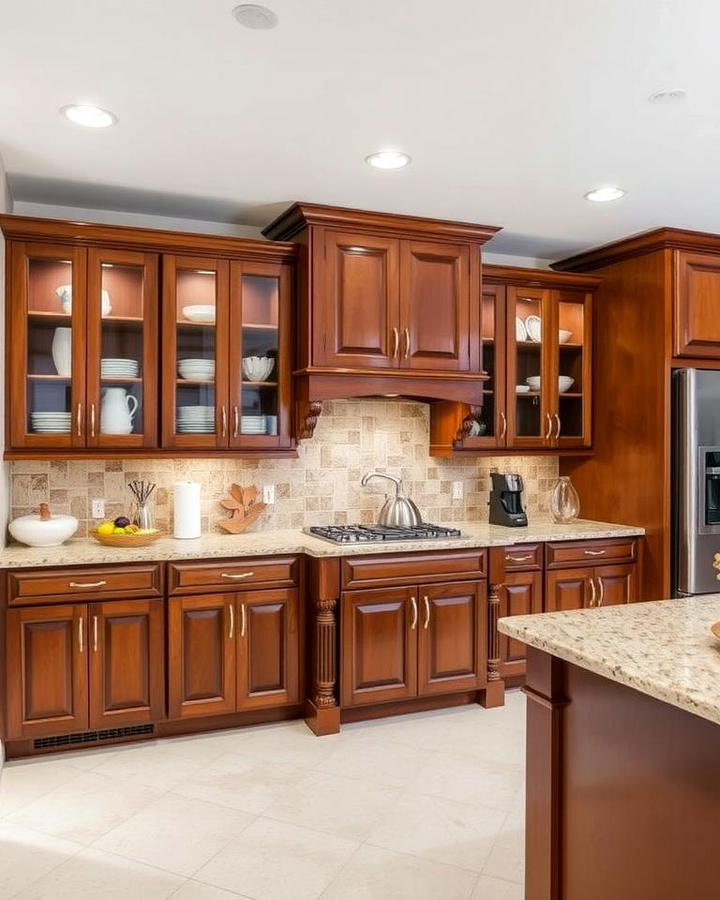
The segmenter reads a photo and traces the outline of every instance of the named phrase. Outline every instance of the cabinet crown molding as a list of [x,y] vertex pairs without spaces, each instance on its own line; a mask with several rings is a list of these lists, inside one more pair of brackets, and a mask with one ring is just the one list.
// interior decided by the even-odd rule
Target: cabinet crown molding
[[602,278],[598,276],[559,272],[545,269],[518,267],[492,264],[483,264],[482,271],[483,282],[489,284],[496,284],[511,285],[523,287],[558,288],[573,288],[589,290],[594,290],[602,282]]
[[376,233],[385,231],[393,236],[446,241],[469,241],[482,244],[492,238],[502,227],[498,227],[405,215],[361,210],[301,202],[296,202],[264,229],[263,234],[271,240],[290,240],[307,225],[367,230]]
[[558,261],[551,265],[554,270],[562,272],[581,272],[600,268],[627,259],[644,255],[661,250],[683,250],[716,253],[720,253],[720,234],[711,233],[666,227],[662,227],[624,238]]

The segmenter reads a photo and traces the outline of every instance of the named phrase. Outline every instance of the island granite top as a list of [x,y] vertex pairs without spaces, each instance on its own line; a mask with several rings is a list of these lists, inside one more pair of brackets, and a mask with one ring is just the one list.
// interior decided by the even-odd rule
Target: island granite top
[[497,623],[500,632],[561,659],[714,722],[720,725],[720,642],[710,633],[710,626],[720,620],[720,593],[687,598],[640,603],[627,605],[503,618]]
[[35,549],[14,543],[0,552],[0,568],[52,567],[130,562],[204,559],[286,554],[304,554],[317,558],[345,557],[383,553],[400,553],[466,549],[527,543],[641,536],[645,533],[642,528],[581,520],[565,525],[537,518],[526,527],[510,528],[475,522],[451,523],[463,532],[460,538],[352,544],[335,544],[315,537],[300,530],[267,530],[235,535],[217,532],[204,534],[201,538],[186,540],[164,537],[143,548],[124,549],[107,547],[90,538],[71,540],[60,547]]

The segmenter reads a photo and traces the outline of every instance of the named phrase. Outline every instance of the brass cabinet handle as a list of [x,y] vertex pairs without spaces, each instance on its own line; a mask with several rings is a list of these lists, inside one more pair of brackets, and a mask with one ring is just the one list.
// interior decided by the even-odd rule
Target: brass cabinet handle
[[392,357],[397,359],[399,351],[399,333],[397,327],[393,327],[392,331],[393,333],[393,350]]
[[519,562],[523,561],[532,560],[533,558],[533,554],[527,554],[529,555],[517,556],[511,556],[509,555],[505,558],[509,561],[515,561]]
[[80,437],[82,436],[82,404],[78,402],[77,406],[76,421],[76,428],[77,436]]
[[502,411],[499,412],[502,422],[502,430],[499,439],[502,440],[505,438],[507,431],[507,419],[505,413]]
[[411,630],[415,630],[418,620],[418,607],[417,602],[414,596],[410,598],[412,606],[413,617],[410,625]]
[[423,627],[426,631],[430,621],[430,607],[429,600],[428,596],[424,596],[423,598],[425,610],[425,619]]
[[95,436],[95,404],[91,402],[90,407],[90,427],[91,437],[94,438]]
[[93,651],[97,653],[98,647],[98,616],[94,614],[93,619]]
[[410,351],[410,338],[409,329],[405,327],[404,331],[405,343],[404,359],[408,359]]
[[229,606],[229,616],[230,620],[229,635],[229,639],[232,640],[234,636],[234,605],[231,603]]
[[254,575],[254,571],[248,571],[243,573],[238,574],[234,573],[221,573],[221,578],[236,580],[237,579],[242,579],[250,577]]
[[79,652],[82,653],[84,652],[84,621],[82,615],[78,621],[78,634]]
[[92,588],[98,588],[106,585],[108,581],[102,580],[97,582],[81,583],[76,582],[72,581],[69,582],[69,587],[74,588],[83,588],[87,589]]
[[560,438],[561,428],[561,421],[559,415],[556,413],[554,417],[556,421],[556,431],[555,438],[556,440]]
[[547,424],[547,431],[545,435],[545,440],[549,440],[552,432],[552,420],[550,414],[546,412]]
[[587,550],[584,550],[584,554],[588,556],[601,556],[605,554],[605,550],[598,550],[594,551],[585,549]]
[[603,582],[601,577],[598,577],[597,579],[599,591],[599,598],[598,605],[601,606],[603,605],[604,597],[604,587]]
[[227,437],[227,410],[224,404],[221,408],[222,428],[222,437]]
[[245,603],[243,602],[240,607],[241,611],[241,630],[240,634],[241,638],[244,638],[246,633],[246,612]]
[[234,411],[234,437],[238,438],[239,432],[239,415],[238,406],[236,405],[233,407]]
[[590,603],[589,605],[592,607],[595,606],[596,598],[596,588],[595,583],[593,578],[590,578],[590,585],[592,593]]

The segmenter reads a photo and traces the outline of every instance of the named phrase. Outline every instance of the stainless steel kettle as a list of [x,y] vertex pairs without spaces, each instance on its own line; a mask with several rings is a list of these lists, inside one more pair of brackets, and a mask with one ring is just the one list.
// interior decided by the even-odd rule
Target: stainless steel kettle
[[413,501],[404,495],[403,490],[402,480],[394,476],[379,472],[369,472],[364,475],[361,481],[362,486],[366,486],[371,478],[383,478],[389,480],[395,484],[396,490],[395,497],[388,498],[381,509],[378,516],[378,524],[392,526],[416,526],[422,524],[422,517],[418,508]]

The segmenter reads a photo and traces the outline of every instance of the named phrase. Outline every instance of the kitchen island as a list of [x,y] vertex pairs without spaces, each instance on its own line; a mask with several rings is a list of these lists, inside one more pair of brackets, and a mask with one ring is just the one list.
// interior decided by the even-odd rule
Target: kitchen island
[[720,643],[712,636],[709,626],[720,620],[720,594],[615,607],[500,619],[499,631],[528,645],[526,900],[708,900],[720,896],[720,878],[716,864],[720,818]]

